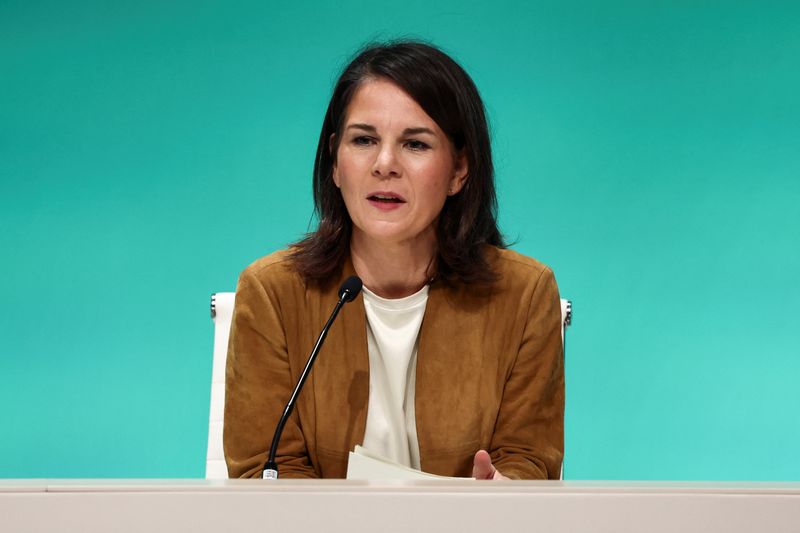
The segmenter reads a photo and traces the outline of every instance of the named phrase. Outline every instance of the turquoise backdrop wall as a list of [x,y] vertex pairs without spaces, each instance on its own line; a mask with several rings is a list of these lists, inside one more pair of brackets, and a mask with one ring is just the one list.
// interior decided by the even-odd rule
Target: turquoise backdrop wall
[[800,4],[795,2],[625,1],[409,1],[388,3],[215,1],[131,2],[0,1],[0,296],[0,477],[203,477],[213,336],[208,307],[210,293],[234,289],[238,272],[252,260],[297,239],[311,224],[310,176],[316,139],[335,75],[349,56],[367,40],[405,36],[431,40],[458,58],[474,77],[486,101],[493,131],[502,228],[518,250],[553,266],[563,295],[575,301],[575,324],[569,332],[567,362],[566,476],[577,479],[800,480],[800,285]]

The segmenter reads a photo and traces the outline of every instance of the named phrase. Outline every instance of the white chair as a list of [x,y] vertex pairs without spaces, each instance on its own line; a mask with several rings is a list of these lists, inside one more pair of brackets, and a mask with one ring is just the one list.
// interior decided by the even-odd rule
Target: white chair
[[205,479],[226,479],[228,475],[223,450],[223,429],[225,394],[225,372],[228,342],[235,297],[235,292],[220,292],[211,295],[211,314],[214,324],[214,343],[208,441],[206,471]]
[[[235,299],[235,292],[220,292],[211,295],[211,314],[214,324],[214,345],[208,441],[206,471],[206,479],[224,479],[228,477],[223,450],[223,429],[225,386],[225,370],[230,327]],[[572,304],[570,300],[561,299],[562,327],[562,346],[565,346],[565,333],[572,320]]]

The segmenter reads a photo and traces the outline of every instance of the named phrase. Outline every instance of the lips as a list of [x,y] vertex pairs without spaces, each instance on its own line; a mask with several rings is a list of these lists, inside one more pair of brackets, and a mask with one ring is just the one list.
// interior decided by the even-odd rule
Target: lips
[[400,209],[407,201],[400,195],[390,191],[375,191],[367,195],[366,199],[371,206],[376,209],[383,212],[391,212]]
[[401,196],[395,193],[389,192],[382,192],[374,192],[367,196],[367,199],[372,202],[391,204],[396,204],[405,203],[405,199]]

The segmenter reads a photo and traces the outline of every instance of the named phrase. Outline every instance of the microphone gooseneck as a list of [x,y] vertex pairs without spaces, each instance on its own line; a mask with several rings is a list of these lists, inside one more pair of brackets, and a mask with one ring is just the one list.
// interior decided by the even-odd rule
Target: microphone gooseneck
[[356,276],[351,276],[342,283],[338,293],[339,299],[330,316],[319,336],[296,385],[278,422],[270,448],[268,459],[264,466],[262,479],[278,479],[278,466],[275,460],[277,449],[284,426],[292,412],[296,401],[330,328],[343,305],[354,300],[362,288],[362,280]]

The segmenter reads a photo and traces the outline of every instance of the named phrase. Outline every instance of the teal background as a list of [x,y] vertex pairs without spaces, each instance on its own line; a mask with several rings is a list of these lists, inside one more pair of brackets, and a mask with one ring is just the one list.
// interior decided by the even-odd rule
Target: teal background
[[410,36],[433,40],[463,63],[481,89],[492,123],[502,228],[517,249],[553,266],[563,295],[575,302],[575,323],[568,336],[567,479],[800,480],[800,288],[800,5],[795,2],[599,1],[595,2],[411,1],[401,2],[60,2],[0,0],[0,296],[0,477],[203,477],[213,337],[208,305],[210,293],[234,289],[238,272],[252,260],[299,238],[311,221],[310,173],[319,127],[337,70],[360,44],[374,38]]

